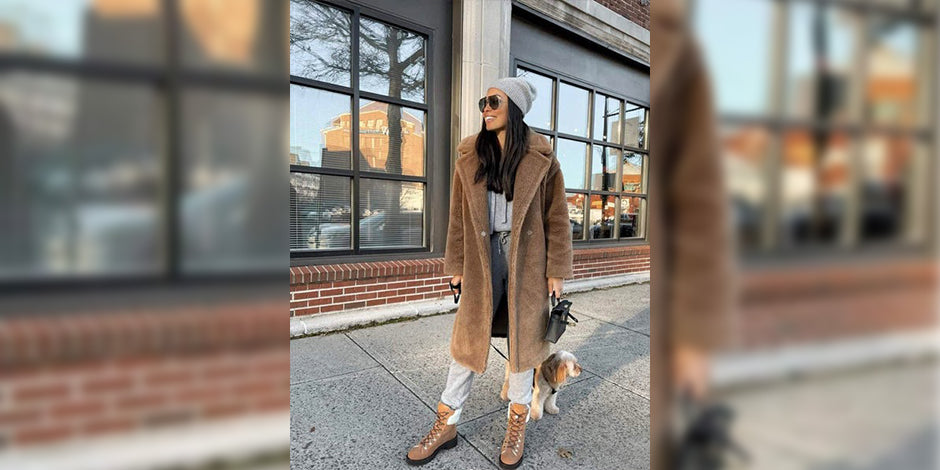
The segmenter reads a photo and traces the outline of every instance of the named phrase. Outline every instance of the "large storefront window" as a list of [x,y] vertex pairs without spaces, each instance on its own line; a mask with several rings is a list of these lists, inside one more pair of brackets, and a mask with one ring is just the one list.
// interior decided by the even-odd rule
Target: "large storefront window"
[[272,53],[266,39],[283,36],[284,4],[253,0],[234,6],[219,2],[161,1],[114,2],[86,1],[33,2],[0,0],[0,164],[0,284],[10,281],[163,280],[215,274],[269,272],[283,266],[283,246],[272,246],[267,240],[283,239],[283,223],[271,224],[278,216],[261,206],[274,203],[258,195],[278,194],[272,188],[283,185],[283,169],[272,179],[271,148],[283,148],[285,96],[282,77],[286,54]]
[[848,250],[878,246],[923,248],[927,243],[931,176],[935,110],[936,31],[933,11],[924,7],[934,2],[884,2],[877,4],[866,2],[815,0],[697,0],[694,10],[695,24],[703,40],[722,122],[722,144],[740,245],[745,253],[784,253],[815,247],[839,247]]
[[290,248],[293,256],[325,254],[354,254],[369,250],[404,251],[427,247],[425,212],[426,203],[428,126],[427,73],[428,33],[406,29],[379,18],[366,17],[357,10],[348,10],[312,0],[291,0],[290,12],[291,95],[290,132],[291,193],[290,200]]
[[646,179],[648,163],[648,108],[584,83],[577,83],[537,67],[520,63],[516,68],[516,75],[525,78],[536,87],[539,97],[526,117],[526,123],[536,131],[550,137],[561,166],[565,181],[572,236],[575,243],[587,243],[594,240],[644,239],[647,195]]

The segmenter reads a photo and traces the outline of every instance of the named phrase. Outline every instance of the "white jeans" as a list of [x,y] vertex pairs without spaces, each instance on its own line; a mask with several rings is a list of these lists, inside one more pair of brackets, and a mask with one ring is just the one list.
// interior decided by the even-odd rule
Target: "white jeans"
[[[471,385],[476,373],[452,359],[448,374],[445,388],[441,396],[441,401],[453,409],[461,408],[469,396]],[[508,394],[510,402],[529,405],[532,399],[533,388],[534,368],[518,373],[510,373]]]

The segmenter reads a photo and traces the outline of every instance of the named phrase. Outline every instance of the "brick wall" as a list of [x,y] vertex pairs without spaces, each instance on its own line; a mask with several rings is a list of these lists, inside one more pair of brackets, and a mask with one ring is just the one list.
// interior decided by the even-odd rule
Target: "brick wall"
[[854,263],[849,266],[804,267],[746,272],[743,279],[741,308],[738,314],[736,343],[727,349],[752,350],[802,343],[809,343],[929,328],[937,326],[936,303],[937,268],[934,260],[876,261],[870,264]]
[[0,323],[0,449],[18,447],[241,415],[289,410],[289,350],[286,338],[287,322],[283,314],[284,303],[267,301],[145,311],[98,313],[75,312],[57,317],[4,318]]
[[649,30],[650,5],[648,1],[644,3],[642,0],[594,0],[622,16]]
[[[443,274],[443,257],[435,259],[301,266],[291,268],[291,292],[290,315],[295,316],[325,313],[420,300],[434,299],[451,296],[448,284],[450,277]],[[576,250],[574,256],[574,279],[585,279],[603,276],[648,271],[650,267],[650,254],[649,245]]]

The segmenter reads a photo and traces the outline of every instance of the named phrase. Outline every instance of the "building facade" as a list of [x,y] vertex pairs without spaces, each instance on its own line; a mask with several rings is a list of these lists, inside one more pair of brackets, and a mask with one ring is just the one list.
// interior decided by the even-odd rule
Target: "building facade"
[[648,275],[650,250],[646,234],[650,39],[648,2],[509,1],[425,1],[409,2],[292,0],[291,6],[291,300],[292,334],[305,334],[304,325],[325,314],[355,311],[365,316],[406,302],[447,300],[451,295],[442,268],[456,145],[462,137],[478,132],[481,126],[477,103],[489,82],[503,76],[525,76],[539,93],[526,118],[527,125],[551,139],[564,175],[574,248],[575,278],[566,281]]
[[739,328],[729,349],[745,351],[870,339],[889,334],[918,334],[936,326],[937,180],[937,1],[775,1],[697,0],[689,2],[691,21],[702,44],[713,80],[722,133],[723,156],[745,277]]

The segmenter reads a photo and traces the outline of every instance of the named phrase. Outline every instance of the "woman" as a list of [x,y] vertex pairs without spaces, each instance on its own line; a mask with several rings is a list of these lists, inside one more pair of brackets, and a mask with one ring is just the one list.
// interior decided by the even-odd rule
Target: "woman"
[[483,122],[480,132],[463,139],[457,147],[459,155],[455,163],[444,269],[454,285],[461,284],[462,296],[454,322],[450,348],[452,359],[445,388],[438,404],[437,418],[431,430],[406,456],[407,463],[418,465],[431,461],[439,450],[455,447],[457,440],[456,425],[475,374],[485,372],[494,325],[507,338],[509,397],[507,429],[498,461],[503,468],[516,468],[521,462],[535,367],[549,355],[549,343],[544,340],[551,292],[561,297],[564,278],[573,277],[571,236],[564,182],[558,161],[547,138],[530,130],[522,120],[536,96],[536,90],[522,78],[510,77],[497,80],[480,101]]

